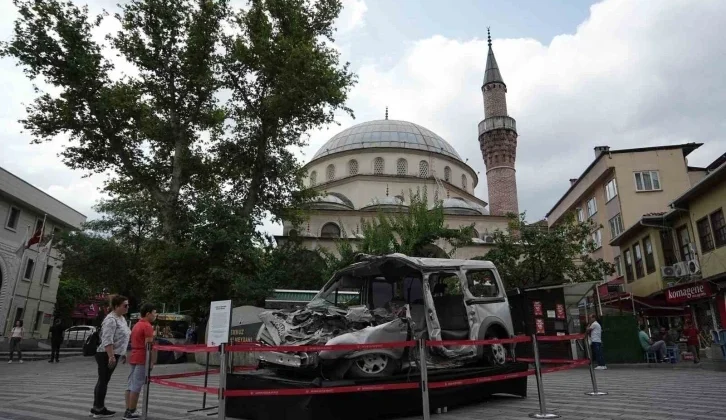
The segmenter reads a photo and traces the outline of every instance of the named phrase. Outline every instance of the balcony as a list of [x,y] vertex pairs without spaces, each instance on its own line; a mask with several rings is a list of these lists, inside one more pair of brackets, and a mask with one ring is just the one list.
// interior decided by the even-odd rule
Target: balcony
[[516,132],[516,122],[513,118],[506,116],[493,116],[495,117],[490,117],[483,120],[478,124],[479,135],[495,129],[508,129],[512,130]]

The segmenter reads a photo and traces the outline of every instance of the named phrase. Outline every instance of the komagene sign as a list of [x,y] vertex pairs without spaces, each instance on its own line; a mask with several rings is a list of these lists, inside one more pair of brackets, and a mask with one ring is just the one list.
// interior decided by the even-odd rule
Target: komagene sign
[[677,304],[708,297],[711,295],[710,287],[708,282],[697,282],[677,286],[672,288],[666,289],[666,301],[669,303]]

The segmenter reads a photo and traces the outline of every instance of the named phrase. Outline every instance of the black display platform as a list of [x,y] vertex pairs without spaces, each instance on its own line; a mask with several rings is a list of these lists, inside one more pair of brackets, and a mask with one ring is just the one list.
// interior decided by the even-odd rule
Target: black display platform
[[[250,420],[340,420],[361,420],[420,414],[422,410],[421,390],[417,388],[409,390],[391,390],[372,392],[319,395],[247,397],[234,397],[226,399],[226,416],[232,418]],[[266,370],[227,375],[227,390],[251,389],[311,388],[396,383],[419,380],[419,374],[404,374],[382,380],[344,380],[336,381],[304,380],[276,376]],[[452,407],[479,402],[488,398],[495,394],[505,394],[526,397],[527,389],[527,377],[501,381],[465,386],[429,390],[431,411],[441,407]],[[470,367],[429,371],[429,382],[433,382],[464,379],[525,371],[529,368],[527,363],[515,363],[502,367]]]

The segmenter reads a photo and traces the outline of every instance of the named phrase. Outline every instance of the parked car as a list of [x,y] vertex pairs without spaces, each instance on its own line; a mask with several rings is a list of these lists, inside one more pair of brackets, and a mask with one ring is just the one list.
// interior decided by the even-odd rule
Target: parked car
[[67,328],[63,334],[63,340],[65,345],[70,347],[74,347],[76,346],[81,347],[92,334],[96,331],[96,327],[88,325],[81,325]]
[[[513,337],[513,329],[509,306],[501,280],[494,264],[488,261],[422,258],[413,258],[398,253],[386,256],[359,256],[360,261],[336,273],[311,302],[302,309],[265,311],[259,315],[263,323],[257,336],[258,340],[267,345],[322,345],[382,343],[425,338],[438,341],[501,338]],[[416,358],[411,347],[355,351],[287,352],[263,352],[260,357],[261,365],[300,372],[318,372],[322,369],[324,376],[330,378],[356,377],[365,378],[390,376],[410,366]],[[443,368],[470,363],[507,364],[507,353],[514,353],[514,345],[497,345],[487,346],[456,345],[428,347],[426,357],[433,368]],[[342,291],[359,293],[359,298],[341,304],[339,296]]]

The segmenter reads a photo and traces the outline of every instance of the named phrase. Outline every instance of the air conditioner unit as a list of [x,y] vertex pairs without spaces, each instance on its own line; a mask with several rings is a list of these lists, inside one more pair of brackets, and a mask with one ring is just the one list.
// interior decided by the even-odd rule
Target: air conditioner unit
[[484,235],[482,239],[483,239],[484,242],[490,244],[494,243],[494,237],[491,235]]
[[674,270],[674,275],[677,277],[683,277],[688,275],[688,270],[687,263],[685,262],[678,262],[672,266]]
[[663,266],[662,265],[661,270],[662,277],[675,277],[676,275],[674,266]]
[[700,266],[697,260],[693,259],[686,262],[687,266],[687,271],[690,275],[694,275],[700,273]]

